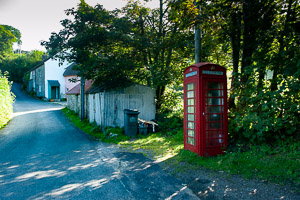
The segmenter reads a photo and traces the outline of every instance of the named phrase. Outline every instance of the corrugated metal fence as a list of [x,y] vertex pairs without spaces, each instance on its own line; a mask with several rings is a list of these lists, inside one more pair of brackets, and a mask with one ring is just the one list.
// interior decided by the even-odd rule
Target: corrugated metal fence
[[[90,122],[95,122],[102,127],[112,126],[115,127],[117,126],[122,127],[124,126],[124,109],[136,109],[140,111],[139,118],[149,121],[155,119],[155,94],[154,90],[149,87],[138,85],[136,85],[120,90],[90,94],[85,95],[86,102],[85,103],[86,116]],[[80,113],[80,95],[68,95],[68,106],[70,109]]]

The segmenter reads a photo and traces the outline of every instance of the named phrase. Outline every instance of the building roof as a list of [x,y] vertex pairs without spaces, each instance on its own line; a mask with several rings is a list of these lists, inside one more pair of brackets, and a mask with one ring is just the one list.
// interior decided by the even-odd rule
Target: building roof
[[77,64],[76,63],[72,63],[72,64],[68,66],[63,74],[64,77],[69,76],[74,76],[78,75],[78,71],[73,69],[73,66]]
[[[76,95],[80,94],[80,89],[81,83],[78,84],[66,93],[68,95]],[[93,82],[92,80],[86,80],[85,83],[85,90],[84,88],[85,93],[88,91],[91,86],[92,86]]]
[[86,92],[90,94],[98,93],[102,92],[108,88],[103,85],[97,86],[94,84],[89,88],[90,89]]
[[125,88],[127,88],[133,86],[145,87],[152,88],[148,86],[147,85],[135,84],[128,85],[124,85],[124,87],[119,87],[111,88],[104,85],[97,85],[95,82],[89,89],[89,90],[85,92],[88,94],[90,94],[101,93],[105,91],[109,92],[110,91],[119,91]]
[[41,66],[47,61],[52,58],[54,57],[52,56],[49,57],[43,60],[38,64],[29,70],[29,72],[30,72],[40,67]]

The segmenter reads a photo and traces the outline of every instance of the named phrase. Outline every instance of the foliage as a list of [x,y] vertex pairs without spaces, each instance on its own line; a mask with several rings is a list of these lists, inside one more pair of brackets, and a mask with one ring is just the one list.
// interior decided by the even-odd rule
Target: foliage
[[[43,42],[47,49],[55,53],[60,52],[57,56],[77,63],[80,73],[90,79],[94,79],[97,83],[115,87],[122,86],[136,82],[154,87],[156,91],[156,100],[157,116],[161,129],[171,135],[176,133],[182,125],[182,115],[176,113],[181,111],[182,93],[182,75],[183,69],[193,63],[194,27],[201,29],[201,60],[213,62],[223,65],[227,68],[229,77],[229,90],[230,142],[235,143],[270,144],[276,141],[291,137],[299,139],[299,78],[300,56],[299,43],[300,39],[299,28],[299,2],[292,0],[270,0],[262,1],[258,0],[248,1],[237,0],[199,1],[184,0],[172,1],[159,0],[159,8],[155,9],[147,8],[137,1],[129,1],[125,7],[119,10],[107,11],[100,4],[92,8],[82,0],[77,8],[67,10],[66,14],[74,17],[73,21],[67,19],[62,21],[63,29],[58,33],[53,33],[48,42]],[[266,74],[271,71],[273,75],[267,78]]]
[[0,111],[1,109],[0,116],[0,127],[1,129],[4,125],[5,126],[12,116],[13,110],[14,95],[11,91],[11,83],[9,82],[7,78],[7,74],[2,74],[1,70],[0,72]]
[[[207,38],[207,34],[213,36],[212,45],[221,48],[223,53],[221,57],[217,57],[218,54],[212,55],[210,59],[214,59],[218,58],[220,63],[224,62],[231,74],[230,79],[231,82],[229,103],[230,115],[230,133],[232,143],[241,142],[245,144],[250,143],[254,144],[273,143],[274,141],[292,137],[299,138],[299,103],[299,68],[300,64],[299,59],[300,53],[299,48],[300,34],[296,29],[299,25],[299,4],[295,1],[291,0],[263,1],[256,0],[252,1],[238,1],[240,0],[231,1],[221,0],[213,2],[199,1],[198,4],[201,5],[201,27],[204,32],[204,38]],[[272,69],[273,76],[266,78],[266,73]],[[215,49],[211,46],[208,46],[209,49]],[[231,54],[231,58],[227,56]]]
[[8,80],[16,82],[23,82],[23,78],[25,73],[31,68],[39,62],[40,62],[42,58],[43,52],[36,50],[34,50],[28,53],[18,54],[13,54],[13,43],[17,42],[18,45],[21,45],[22,41],[21,40],[21,34],[19,30],[11,26],[7,25],[0,25],[0,70],[9,72]]
[[[12,54],[4,59],[0,67],[0,69],[4,71],[8,71],[10,76],[9,75],[9,79],[10,81],[19,82],[23,82],[23,80],[25,73],[29,71],[29,70],[43,60],[42,59],[43,52],[38,50],[34,50],[28,53],[19,55],[20,54]],[[26,78],[25,81],[27,80]]]
[[183,109],[183,85],[181,84],[179,85],[171,85],[167,86],[164,94],[162,97],[162,102],[160,111],[161,113],[172,112],[182,111]]
[[[1,61],[8,55],[12,53],[12,46],[15,41],[16,43],[18,39],[20,39],[20,32],[16,29],[10,26],[4,25],[0,25],[0,63],[1,65]],[[18,36],[19,38],[17,38]]]
[[[299,79],[294,77],[288,77],[287,80],[283,81],[279,89],[275,91],[263,90],[257,93],[253,91],[252,95],[248,95],[241,98],[240,101],[246,101],[248,106],[233,113],[231,113],[231,121],[229,129],[231,136],[232,142],[242,142],[247,141],[254,144],[271,144],[279,140],[284,140],[287,138],[294,137],[299,139],[299,130],[300,118],[299,119],[300,108],[299,87],[298,89],[296,82],[299,82]],[[249,86],[247,90],[251,89]],[[257,88],[251,88],[255,90]],[[252,91],[246,91],[250,93]]]
[[156,103],[158,110],[163,101],[166,86],[175,82],[180,82],[182,75],[182,70],[186,65],[187,61],[186,57],[191,54],[191,46],[193,39],[193,35],[192,31],[179,29],[179,22],[169,19],[169,5],[170,1],[160,1],[160,8],[151,10],[134,1],[129,1],[128,5],[120,10],[115,10],[111,12],[107,11],[100,5],[93,7],[89,6],[82,0],[77,9],[70,9],[66,11],[67,15],[72,15],[75,21],[65,20],[61,21],[64,29],[57,33],[53,33],[49,42],[42,42],[49,51],[60,52],[57,56],[68,59],[79,64],[78,70],[88,78],[93,79],[98,83],[106,85],[108,87],[115,87],[127,85],[134,82],[149,85],[156,89]]
[[183,110],[181,109],[176,112],[170,112],[160,113],[157,117],[159,131],[169,136],[177,134],[178,130],[182,132],[183,128]]
[[20,45],[22,43],[21,38],[21,33],[17,28],[7,25],[0,25],[2,26],[7,30],[9,31],[15,36],[17,44]]
[[172,87],[170,86],[166,87],[166,91],[162,98],[163,102],[161,106],[160,112],[157,114],[156,119],[159,126],[158,127],[160,132],[164,133],[169,136],[174,135],[179,131],[182,131],[183,117],[183,92],[182,85],[178,86],[174,85]]

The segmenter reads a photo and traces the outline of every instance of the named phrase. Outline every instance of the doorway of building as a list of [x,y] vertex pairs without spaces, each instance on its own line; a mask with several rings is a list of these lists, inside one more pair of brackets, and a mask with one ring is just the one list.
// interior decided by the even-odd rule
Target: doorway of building
[[48,98],[51,99],[60,99],[60,83],[56,80],[48,80]]
[[57,86],[52,86],[51,89],[51,99],[59,99],[59,87]]

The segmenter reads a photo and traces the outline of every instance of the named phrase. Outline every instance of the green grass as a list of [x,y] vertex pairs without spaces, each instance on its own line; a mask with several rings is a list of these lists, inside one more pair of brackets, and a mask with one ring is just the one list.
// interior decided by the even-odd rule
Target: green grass
[[[184,150],[180,151],[178,155],[174,159],[180,162],[185,161],[193,166],[201,166],[210,169],[218,171],[223,171],[232,174],[237,174],[241,175],[245,178],[251,178],[258,179],[281,184],[287,184],[298,187],[300,186],[300,182],[299,178],[300,172],[300,162],[299,143],[295,143],[295,148],[289,148],[288,146],[284,146],[280,149],[276,150],[270,150],[268,146],[254,147],[246,152],[229,152],[223,155],[215,157],[201,157],[191,152]],[[283,150],[285,148],[283,152],[279,150]]]
[[80,121],[80,119],[78,115],[73,111],[65,107],[62,111],[72,122],[74,125],[86,133],[91,136],[91,138],[105,142],[110,143],[118,144],[119,142],[131,139],[123,134],[122,135],[122,130],[118,128],[106,128],[105,131],[102,131],[101,128],[94,123],[92,124],[87,120]]
[[[68,109],[64,109],[63,111],[73,122],[76,126],[88,134],[105,142],[117,144],[121,147],[126,148],[132,151],[139,151],[159,162],[163,162],[172,167],[178,172],[186,171],[190,169],[196,169],[202,167],[217,171],[223,171],[229,174],[238,174],[246,178],[252,178],[282,184],[288,184],[296,187],[300,187],[300,142],[290,141],[283,142],[274,148],[267,146],[252,146],[248,151],[244,152],[237,150],[221,155],[214,157],[201,157],[194,153],[183,149],[183,135],[182,130],[178,131],[173,135],[161,133],[155,133],[145,136],[139,136],[134,139],[128,137],[123,134],[121,129],[117,128],[107,128],[103,133],[100,128],[93,124],[89,124],[88,121],[81,122],[76,114]],[[110,136],[114,134],[114,138]]]
[[7,125],[7,124],[12,117],[13,111],[13,104],[15,96],[12,94],[11,89],[11,84],[8,80],[6,76],[7,75],[2,75],[2,73],[0,70],[0,129]]
[[177,134],[173,136],[165,136],[164,134],[160,133],[153,133],[153,134],[145,136],[138,136],[138,138],[133,140],[126,141],[122,141],[118,143],[121,147],[125,147],[134,150],[145,150],[145,154],[147,154],[156,160],[165,160],[178,154],[183,148],[183,139],[182,134]]

